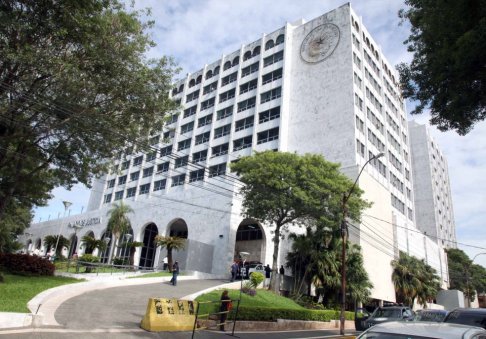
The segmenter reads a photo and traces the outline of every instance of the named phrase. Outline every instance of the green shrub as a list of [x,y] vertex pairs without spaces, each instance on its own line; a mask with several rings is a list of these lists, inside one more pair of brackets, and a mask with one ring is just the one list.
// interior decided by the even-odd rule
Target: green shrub
[[25,254],[15,254],[5,253],[0,255],[0,267],[7,272],[12,274],[28,276],[54,276],[55,267],[50,261],[36,256],[32,256]]
[[250,277],[250,281],[253,287],[254,288],[255,288],[263,282],[265,278],[263,274],[257,272],[253,272]]
[[[240,306],[238,313],[238,320],[255,321],[275,321],[278,319],[313,321],[329,322],[331,320],[340,320],[340,314],[334,310],[315,310],[305,309],[301,310],[297,309],[275,308],[257,307],[248,307]],[[346,320],[354,320],[354,312],[346,312]],[[230,314],[230,319],[234,319],[235,313]]]
[[100,258],[96,256],[89,254],[83,254],[82,256],[78,258],[79,261],[84,262],[94,263],[98,263],[100,262]]
[[113,264],[116,265],[129,265],[129,260],[128,260],[124,258],[119,258],[117,257],[113,259]]

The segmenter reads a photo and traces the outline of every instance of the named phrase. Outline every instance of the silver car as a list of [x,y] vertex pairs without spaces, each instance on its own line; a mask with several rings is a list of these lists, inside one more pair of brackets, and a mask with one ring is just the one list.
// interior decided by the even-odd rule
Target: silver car
[[438,339],[486,339],[486,330],[481,328],[461,325],[442,323],[432,323],[390,322],[371,327],[356,338],[359,339],[427,339],[431,338]]

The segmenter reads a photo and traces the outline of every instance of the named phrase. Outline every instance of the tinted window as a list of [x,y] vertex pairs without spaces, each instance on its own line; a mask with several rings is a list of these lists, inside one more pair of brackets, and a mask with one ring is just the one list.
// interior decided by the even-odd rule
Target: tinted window
[[374,313],[372,317],[375,318],[383,318],[381,317],[390,318],[401,318],[401,310],[399,309],[389,309],[383,308],[385,309],[379,309]]
[[442,322],[446,315],[446,312],[436,312],[426,311],[422,311],[417,313],[414,319],[414,322],[425,322],[429,321],[430,322]]
[[465,325],[481,327],[486,329],[486,312],[468,312],[457,310],[450,313],[444,321],[445,322],[450,323],[461,324]]

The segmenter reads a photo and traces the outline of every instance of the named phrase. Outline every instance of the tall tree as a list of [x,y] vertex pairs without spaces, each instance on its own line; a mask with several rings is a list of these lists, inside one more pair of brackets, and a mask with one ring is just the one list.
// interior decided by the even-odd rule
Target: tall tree
[[[289,225],[296,225],[301,226],[310,220],[318,220],[323,224],[337,226],[342,219],[342,194],[349,191],[354,183],[338,170],[341,165],[328,162],[320,155],[288,153],[269,151],[264,152],[257,152],[252,156],[242,157],[238,162],[231,165],[231,169],[241,176],[241,180],[245,185],[239,190],[243,197],[243,217],[256,219],[272,228],[274,245],[272,269],[276,272],[281,237],[285,234]],[[354,220],[359,221],[363,209],[370,205],[359,197],[364,192],[358,188],[353,191],[349,201],[349,214]],[[269,289],[274,291],[276,280],[276,273],[271,276]]]
[[134,210],[130,206],[125,204],[121,201],[119,205],[115,203],[112,204],[113,208],[107,212],[107,216],[109,216],[107,227],[108,231],[112,232],[115,238],[112,243],[113,245],[111,251],[111,258],[113,258],[115,249],[118,241],[121,235],[126,233],[131,227],[131,222],[128,216],[129,213],[134,213]]
[[33,217],[29,204],[21,204],[14,199],[10,201],[7,207],[5,217],[0,222],[0,253],[10,253],[19,249],[19,245],[22,245],[16,241],[17,236],[23,234],[25,229],[29,227]]
[[[168,96],[174,71],[173,61],[167,58],[148,60],[144,54],[155,45],[146,31],[154,25],[152,21],[142,22],[141,17],[148,13],[144,11],[127,11],[120,0],[6,0],[0,2],[0,100],[0,215],[1,220],[9,201],[24,188],[37,186],[43,190],[29,192],[41,203],[51,188],[61,185],[68,188],[79,181],[90,187],[93,177],[108,170],[113,153],[135,143],[139,149],[148,149],[148,143],[142,142],[150,135],[159,132],[169,112],[178,107]],[[49,179],[46,185],[40,185],[46,175]]]
[[184,250],[186,246],[186,240],[185,238],[175,237],[168,237],[160,235],[157,235],[154,240],[154,243],[156,247],[167,248],[168,266],[170,271],[172,271],[173,260],[172,257],[172,251],[174,250],[178,251],[180,250]]
[[[55,255],[60,257],[62,254],[62,249],[65,247],[69,248],[71,243],[70,243],[69,239],[68,239],[61,235],[60,236],[56,235],[56,236],[49,235],[44,238],[44,244],[47,248],[47,252],[48,252],[54,248],[56,252]],[[55,249],[56,245],[57,243],[57,249]],[[58,238],[59,236],[59,240],[58,242]]]
[[98,249],[100,253],[101,253],[106,250],[107,244],[104,240],[100,239],[96,239],[92,237],[86,235],[84,236],[83,236],[81,240],[81,244],[85,247],[85,253],[88,254],[92,254],[96,248],[97,249]]
[[431,113],[430,123],[442,131],[455,130],[461,135],[465,135],[473,128],[474,124],[485,119],[486,115],[486,40],[486,4],[482,0],[454,1],[438,0],[434,1],[406,0],[407,10],[401,9],[398,14],[402,21],[408,21],[411,25],[411,34],[404,43],[408,45],[408,51],[413,53],[413,61],[409,64],[402,63],[397,68],[400,74],[400,80],[404,97],[419,102],[411,114],[420,114],[429,106]]
[[135,242],[124,242],[119,245],[122,248],[129,248],[130,252],[130,266],[134,266],[134,258],[136,251],[136,250],[138,247],[142,247],[144,246],[143,242],[139,242],[133,241]]

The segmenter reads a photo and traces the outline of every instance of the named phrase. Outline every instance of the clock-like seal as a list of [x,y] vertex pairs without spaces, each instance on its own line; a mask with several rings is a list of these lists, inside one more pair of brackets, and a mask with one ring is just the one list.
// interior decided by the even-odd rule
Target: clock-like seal
[[340,30],[335,24],[327,23],[314,28],[305,38],[302,43],[300,52],[302,60],[308,63],[313,64],[321,62],[330,56],[336,48],[340,39]]

